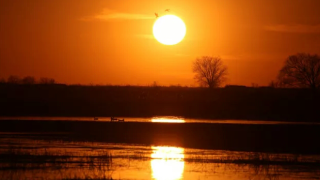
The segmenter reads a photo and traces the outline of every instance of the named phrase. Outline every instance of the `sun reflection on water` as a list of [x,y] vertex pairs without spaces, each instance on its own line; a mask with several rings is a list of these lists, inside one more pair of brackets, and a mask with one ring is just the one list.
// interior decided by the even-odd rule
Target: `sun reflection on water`
[[150,120],[153,122],[169,123],[184,123],[185,121],[184,119],[176,117],[154,117]]
[[152,158],[151,163],[152,173],[152,177],[157,180],[177,180],[182,178],[184,169],[184,150],[183,148],[169,147],[154,147],[153,145],[152,149],[153,153],[152,151],[151,158]]

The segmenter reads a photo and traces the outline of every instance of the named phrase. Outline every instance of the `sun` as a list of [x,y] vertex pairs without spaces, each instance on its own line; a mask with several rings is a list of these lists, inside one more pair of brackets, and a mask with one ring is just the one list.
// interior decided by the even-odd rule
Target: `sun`
[[174,45],[182,41],[185,36],[186,32],[186,27],[184,22],[178,17],[174,15],[166,15],[159,17],[156,21],[153,26],[153,34],[156,39],[161,43],[167,45]]

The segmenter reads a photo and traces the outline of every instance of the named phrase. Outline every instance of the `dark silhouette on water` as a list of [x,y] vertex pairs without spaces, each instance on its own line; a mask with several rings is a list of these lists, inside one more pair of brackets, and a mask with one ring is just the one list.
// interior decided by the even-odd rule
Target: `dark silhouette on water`
[[119,121],[122,122],[120,121],[124,122],[124,119],[120,119],[113,117],[109,118],[112,120],[110,121]]
[[98,120],[98,117],[94,117],[94,120]]

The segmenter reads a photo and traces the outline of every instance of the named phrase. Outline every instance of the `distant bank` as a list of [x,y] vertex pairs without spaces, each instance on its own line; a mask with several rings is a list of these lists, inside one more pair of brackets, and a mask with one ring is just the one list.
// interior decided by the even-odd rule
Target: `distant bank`
[[286,89],[262,87],[263,88],[253,88],[238,86],[233,87],[212,89],[200,88],[176,87],[155,87],[133,86],[71,86],[55,84],[51,85],[43,84],[32,85],[0,84],[0,116],[79,116],[92,117],[96,116],[137,117],[168,116],[180,116],[192,118],[221,119],[267,120],[286,121],[297,121],[310,122],[320,121],[320,92],[307,89]]

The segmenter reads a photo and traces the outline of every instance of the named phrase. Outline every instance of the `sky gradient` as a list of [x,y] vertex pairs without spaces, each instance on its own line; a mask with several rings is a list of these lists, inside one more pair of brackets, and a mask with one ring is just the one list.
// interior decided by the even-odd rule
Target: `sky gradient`
[[[161,85],[196,85],[192,71],[192,62],[198,57],[206,55],[220,56],[227,66],[229,74],[227,84],[251,85],[251,83],[262,85],[267,85],[270,81],[275,79],[279,70],[288,56],[299,52],[316,53],[320,54],[320,1],[315,0],[219,0],[95,0],[0,0],[0,78],[6,78],[11,75],[55,78],[57,82],[71,84],[89,84],[148,85],[156,81]],[[172,14],[179,16],[186,23],[187,31],[185,38],[178,45],[166,46],[156,41],[152,34],[152,26],[156,19],[153,13],[157,12],[160,16],[165,14],[164,9],[170,9]]]

